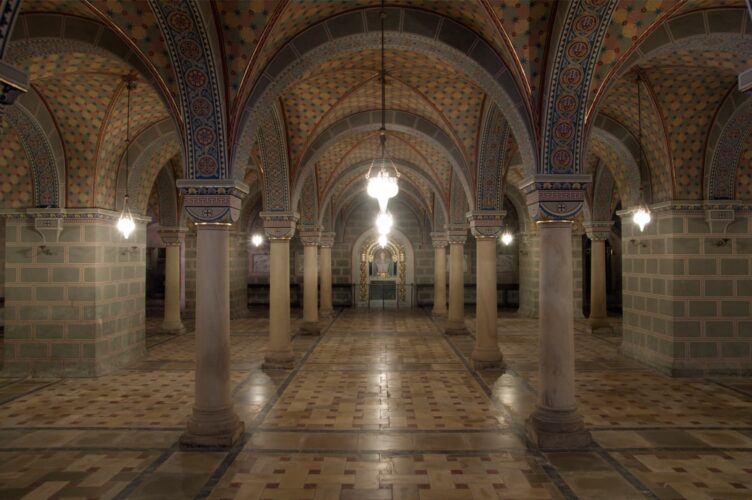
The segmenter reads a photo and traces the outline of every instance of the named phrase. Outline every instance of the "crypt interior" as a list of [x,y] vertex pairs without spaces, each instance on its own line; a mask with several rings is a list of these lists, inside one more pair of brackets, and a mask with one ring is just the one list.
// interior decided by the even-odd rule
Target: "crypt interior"
[[751,498],[752,483],[752,71],[752,16],[741,0],[0,0],[0,481],[0,498],[488,499],[493,498]]

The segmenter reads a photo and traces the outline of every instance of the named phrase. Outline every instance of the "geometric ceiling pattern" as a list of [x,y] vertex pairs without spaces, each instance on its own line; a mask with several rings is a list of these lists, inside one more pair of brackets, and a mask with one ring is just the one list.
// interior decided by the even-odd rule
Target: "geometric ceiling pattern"
[[[385,22],[390,33],[406,35],[386,50],[386,108],[422,118],[389,131],[388,154],[420,172],[401,167],[406,185],[430,209],[435,190],[448,203],[453,166],[458,164],[473,196],[484,108],[499,101],[495,87],[482,79],[490,74],[470,71],[452,52],[426,50],[409,33],[432,32],[445,45],[470,55],[475,48],[462,46],[468,39],[450,37],[466,28],[489,45],[494,60],[506,63],[492,79],[516,84],[523,103],[515,110],[500,109],[501,114],[528,112],[531,130],[511,130],[519,139],[529,132],[534,143],[542,134],[544,100],[567,10],[547,0],[495,1],[396,0],[389,2]],[[177,104],[188,76],[176,73],[160,24],[147,0],[25,0],[5,59],[29,73],[30,81],[48,111],[64,148],[66,206],[114,208],[119,166],[125,149],[125,109],[123,75],[137,74],[138,84],[132,95],[131,136],[146,134],[155,123],[168,121],[180,140],[190,125]],[[618,0],[592,65],[593,74],[584,104],[589,126],[600,117],[614,121],[636,138],[639,131],[634,68],[641,72],[642,143],[653,201],[702,199],[708,139],[723,101],[735,84],[737,73],[752,66],[751,24],[742,0]],[[364,49],[335,53],[299,70],[273,97],[280,106],[291,179],[297,179],[310,148],[323,133],[327,149],[316,151],[315,175],[320,199],[326,192],[344,200],[360,175],[347,170],[374,157],[378,143],[377,131],[351,133],[338,129],[346,118],[381,108],[380,51],[369,39]],[[321,32],[315,25],[374,35],[378,30],[378,0],[327,1],[273,0],[218,0],[199,4],[204,20],[230,138],[225,154],[235,149],[236,133],[257,80],[272,73],[271,60],[303,61],[306,45],[296,41],[297,54],[284,54],[292,37]],[[34,202],[28,177],[34,173],[16,134],[3,124],[1,161],[0,194],[3,206],[20,206]],[[611,173],[622,205],[635,199],[636,173],[604,140],[585,137],[588,164],[598,162]],[[734,172],[737,198],[751,200],[752,141],[744,140],[738,170]],[[420,19],[421,12],[444,15],[440,29],[402,24]],[[258,185],[265,168],[258,157],[240,160],[259,167],[236,175]],[[518,181],[533,168],[516,160],[509,178]],[[165,148],[152,150],[157,162],[173,159]],[[427,121],[434,126],[431,131],[405,132]],[[512,140],[504,158],[520,157]],[[328,39],[342,41],[343,33],[328,32]],[[150,186],[144,186],[143,206],[149,202]],[[433,135],[452,155],[425,137]],[[337,14],[348,22],[327,23]],[[409,16],[395,7],[415,8]]]

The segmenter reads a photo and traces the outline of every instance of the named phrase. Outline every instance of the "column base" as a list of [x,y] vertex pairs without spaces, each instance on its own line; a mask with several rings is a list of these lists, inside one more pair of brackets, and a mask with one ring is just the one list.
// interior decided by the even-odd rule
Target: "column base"
[[447,313],[446,310],[437,310],[433,309],[431,315],[436,318],[445,317]]
[[225,408],[218,410],[199,410],[194,407],[193,413],[189,419],[186,430],[181,436],[179,440],[181,448],[202,448],[206,447],[219,448],[230,448],[241,439],[245,429],[244,423],[240,421],[232,408]]
[[609,332],[613,332],[613,328],[607,319],[603,318],[593,318],[588,320],[585,329],[586,332],[591,334],[596,331],[603,330]]
[[295,356],[291,351],[270,352],[265,355],[264,361],[262,364],[262,369],[292,369],[295,365]]
[[161,332],[165,333],[174,334],[181,334],[186,332],[186,329],[182,322],[163,322],[161,326]]
[[526,421],[526,427],[528,438],[540,449],[572,449],[589,447],[592,443],[591,433],[584,426],[583,417],[575,410],[560,410],[546,409],[538,407]]
[[463,321],[449,321],[446,325],[443,332],[447,335],[468,335],[469,333]]
[[506,365],[503,359],[503,355],[500,351],[486,350],[481,350],[475,349],[471,355],[471,366],[476,370],[505,369]]
[[318,322],[312,322],[304,321],[298,331],[298,335],[307,336],[320,336],[321,332],[321,328]]

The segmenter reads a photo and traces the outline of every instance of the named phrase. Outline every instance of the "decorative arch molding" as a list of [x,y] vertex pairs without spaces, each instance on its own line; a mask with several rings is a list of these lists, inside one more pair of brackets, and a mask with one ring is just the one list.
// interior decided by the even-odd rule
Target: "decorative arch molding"
[[596,168],[595,181],[593,187],[593,193],[591,210],[589,215],[586,210],[585,216],[590,215],[590,219],[596,221],[608,221],[612,219],[611,208],[611,203],[613,196],[613,192],[615,185],[614,179],[610,171],[602,160],[599,160]]
[[[523,164],[535,174],[538,155],[535,141],[536,137],[529,106],[514,75],[490,45],[469,29],[442,15],[406,7],[390,7],[385,9],[385,48],[400,49],[438,57],[448,62],[482,89],[499,108],[508,111],[507,117],[520,147]],[[233,158],[234,178],[243,178],[235,171],[243,169],[250,156],[252,142],[259,120],[257,115],[272,105],[287,87],[299,79],[307,72],[339,55],[379,46],[381,41],[379,29],[379,8],[365,8],[335,16],[312,26],[297,35],[280,49],[264,70],[249,95],[241,100],[242,104],[236,112],[235,143]]]
[[240,231],[245,230],[249,235],[256,228],[263,232],[263,221],[258,215],[263,211],[262,200],[262,192],[259,186],[259,188],[252,192],[243,199],[243,204],[236,224]]
[[[591,131],[589,148],[597,140],[612,152],[617,164],[613,165],[605,162],[608,169],[618,169],[625,181],[624,186],[618,186],[624,207],[637,206],[640,202],[640,191],[642,190],[645,202],[652,202],[652,178],[647,159],[643,153],[642,173],[636,159],[639,155],[639,146],[636,140],[629,130],[618,122],[603,114],[599,114]],[[612,176],[615,180],[621,176],[615,174],[612,170]],[[599,158],[604,161],[608,158]]]
[[545,101],[542,135],[541,171],[546,174],[579,174],[583,173],[586,110],[592,74],[599,56],[605,33],[611,21],[617,2],[613,1],[571,1],[568,5],[559,25],[559,32],[553,38],[555,51],[549,64],[548,77],[545,86],[545,95],[549,98]]
[[65,185],[66,165],[64,148],[54,119],[36,92],[32,89],[17,100],[15,106],[9,107],[5,113],[5,117],[14,129],[20,140],[32,167],[32,178],[35,207],[65,208]]
[[6,55],[8,62],[20,67],[25,67],[28,60],[33,57],[72,53],[94,54],[109,58],[116,57],[134,68],[141,77],[159,90],[159,95],[178,124],[181,129],[183,124],[175,102],[170,91],[164,81],[145,55],[133,48],[105,25],[93,20],[52,13],[42,14],[22,14],[18,17]]
[[706,145],[703,189],[704,198],[710,200],[732,200],[736,198],[736,179],[744,143],[752,132],[752,99],[734,89],[726,98],[719,108],[712,126],[709,131]]
[[263,178],[264,207],[265,211],[289,211],[298,204],[296,199],[291,204],[290,195],[289,168],[287,137],[283,118],[284,113],[278,100],[260,116],[261,120],[257,134],[261,164],[262,180]]
[[[435,180],[426,175],[424,171],[419,167],[405,160],[395,160],[397,166],[411,172],[428,184],[435,194],[441,209],[446,216],[449,216],[446,205],[440,194],[441,192],[438,185]],[[352,165],[343,171],[340,176],[340,180],[343,180],[360,171],[366,172],[371,163],[367,161]],[[339,183],[337,182],[328,186],[323,194],[321,206],[322,215],[325,211],[326,207],[332,204],[332,199],[335,189]],[[426,206],[430,206],[429,201],[424,199],[423,195],[418,195]],[[363,182],[361,187],[365,189],[367,183]],[[420,191],[416,189],[416,193],[420,193]]]
[[456,176],[453,176],[450,191],[450,199],[448,225],[453,226],[459,226],[466,227],[467,223],[467,213],[469,210],[468,198],[465,197],[463,191],[460,187]]
[[[128,173],[128,190],[132,200],[147,200],[154,181],[163,165],[159,165],[159,169],[150,169],[153,159],[165,148],[171,148],[170,158],[182,153],[182,141],[169,117],[149,127],[139,134],[129,145],[127,155],[131,162],[130,169]],[[121,158],[118,170],[118,175],[116,197],[116,209],[122,209],[125,192],[126,171],[125,152]]]
[[[376,230],[372,228],[362,233],[356,240],[352,248],[351,263],[351,274],[352,282],[367,286],[368,282],[367,277],[363,275],[364,267],[361,259],[364,248],[367,249],[373,248],[377,240],[378,236]],[[414,250],[411,242],[404,233],[394,228],[389,236],[391,245],[395,247],[399,248],[400,253],[404,253],[404,276],[400,275],[399,281],[403,286],[415,284],[415,261]],[[404,294],[404,288],[401,294],[401,301],[406,301],[411,302],[411,294]],[[362,295],[363,292],[361,287],[361,294],[359,294],[358,301],[368,300],[368,294]]]
[[318,188],[315,175],[312,172],[308,179],[304,184],[300,200],[299,207],[300,218],[299,223],[300,226],[311,227],[316,226],[319,222]]
[[480,144],[476,174],[476,184],[474,209],[478,211],[501,211],[503,206],[503,190],[505,159],[510,132],[509,127],[502,113],[495,105],[491,104],[485,110],[480,133]]
[[214,64],[215,56],[201,5],[195,0],[185,0],[178,2],[165,2],[158,0],[149,0],[149,4],[154,12],[167,45],[172,65],[176,72],[182,109],[186,125],[186,140],[184,144],[187,179],[223,179],[228,177],[226,122],[224,103],[223,82]]
[[[449,136],[439,127],[426,119],[408,112],[389,110],[386,115],[386,123],[389,130],[405,133],[425,141],[444,154],[452,167],[453,172],[457,174],[465,191],[465,195],[472,199],[471,180],[470,172],[459,149]],[[316,163],[325,152],[338,141],[360,133],[379,130],[381,123],[380,111],[368,111],[355,114],[341,120],[328,128],[313,141],[302,157],[302,168],[295,186],[293,194],[293,201],[299,198],[303,183],[300,179],[304,179],[308,173],[314,170]],[[443,189],[435,189],[443,197],[447,196]],[[432,178],[432,184],[438,186],[436,180]]]
[[184,227],[185,225],[180,216],[181,213],[178,200],[176,185],[176,181],[173,170],[168,162],[159,172],[156,179],[156,185],[158,196],[160,215],[159,223],[161,227]]

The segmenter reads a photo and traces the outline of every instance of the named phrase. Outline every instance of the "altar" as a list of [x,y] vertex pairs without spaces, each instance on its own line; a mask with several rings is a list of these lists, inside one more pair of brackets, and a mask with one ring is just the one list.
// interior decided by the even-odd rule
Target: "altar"
[[391,240],[383,247],[374,239],[367,239],[360,248],[360,278],[358,298],[358,304],[369,308],[388,309],[396,309],[407,306],[409,298],[406,292],[406,263],[405,252],[400,244]]

